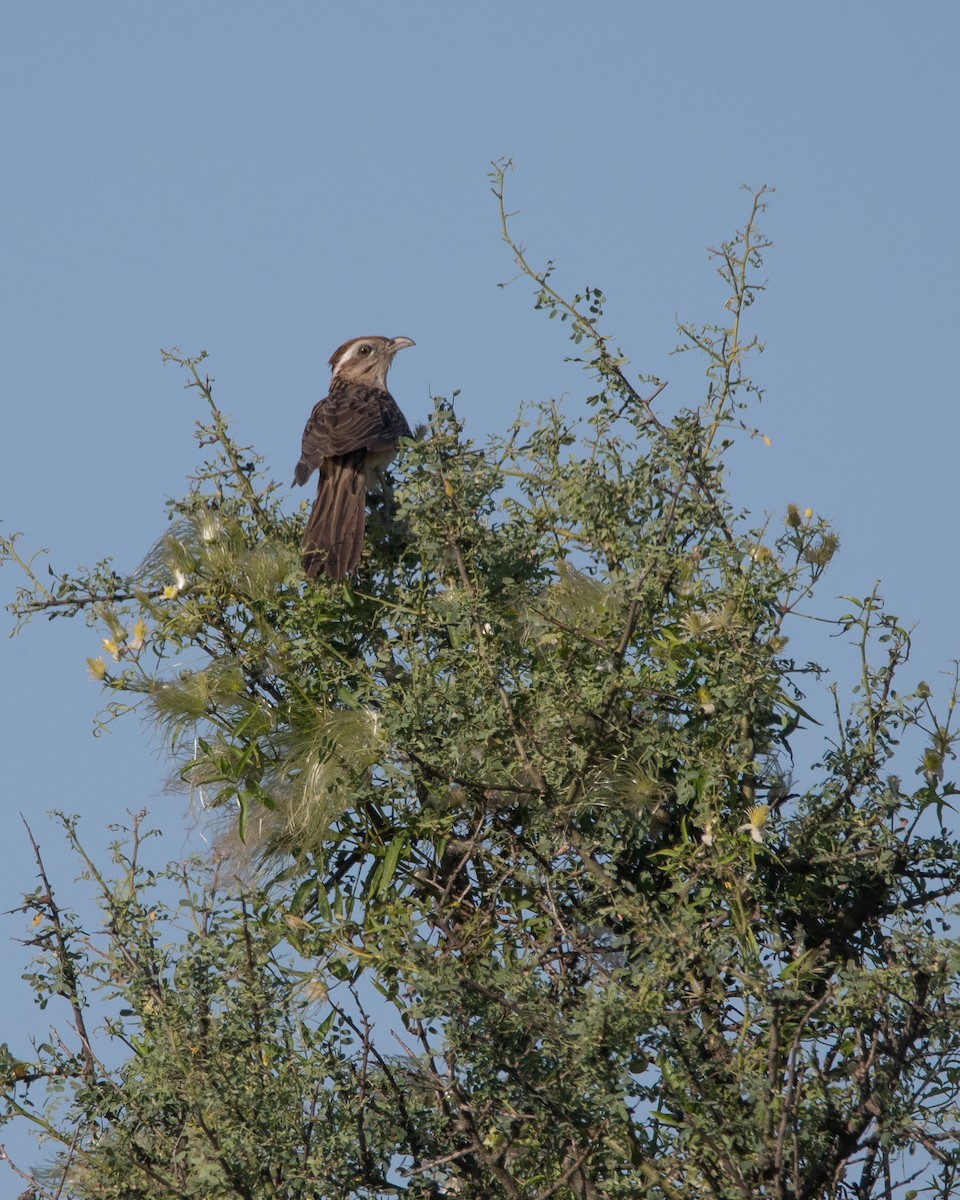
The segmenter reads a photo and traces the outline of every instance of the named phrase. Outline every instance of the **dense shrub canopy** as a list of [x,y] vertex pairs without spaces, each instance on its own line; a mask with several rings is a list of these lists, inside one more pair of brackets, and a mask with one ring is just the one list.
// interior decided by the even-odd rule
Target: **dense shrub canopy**
[[[837,549],[836,535],[808,511],[756,529],[728,500],[723,459],[752,394],[743,324],[762,281],[761,190],[743,230],[715,254],[730,293],[727,326],[681,327],[683,347],[705,354],[708,394],[701,405],[658,416],[659,381],[635,381],[603,327],[603,295],[592,288],[568,301],[509,244],[536,287],[536,307],[567,322],[590,388],[578,419],[545,402],[481,448],[470,442],[452,401],[438,399],[428,427],[407,445],[368,527],[368,552],[351,584],[306,586],[297,565],[298,528],[253,455],[233,442],[197,360],[174,354],[211,411],[199,437],[211,456],[136,576],[122,580],[108,565],[47,585],[4,543],[31,576],[17,611],[92,615],[105,631],[105,656],[90,663],[117,716],[133,703],[152,714],[195,795],[228,815],[221,864],[151,876],[130,846],[118,848],[115,878],[93,871],[107,918],[105,939],[91,943],[44,885],[26,904],[37,915],[40,995],[67,997],[81,1041],[44,1043],[29,1062],[8,1054],[8,1114],[36,1120],[62,1148],[45,1194],[95,1196],[650,1198],[886,1196],[924,1187],[951,1196],[957,1161],[957,943],[948,935],[960,869],[960,846],[947,825],[952,730],[924,686],[906,696],[894,685],[910,641],[876,595],[853,601],[843,622],[863,651],[855,707],[824,735],[822,761],[793,792],[791,744],[817,673],[790,660],[787,625]],[[106,1032],[129,1049],[122,1066],[108,1070],[82,1018],[93,990],[115,1000]]]

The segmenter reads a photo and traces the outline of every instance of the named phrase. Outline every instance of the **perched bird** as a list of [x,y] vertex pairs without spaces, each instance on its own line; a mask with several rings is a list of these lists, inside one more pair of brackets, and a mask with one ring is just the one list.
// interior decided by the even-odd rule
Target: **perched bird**
[[315,405],[303,433],[301,456],[295,470],[294,485],[304,484],[316,468],[319,472],[317,497],[302,538],[302,563],[307,576],[314,579],[323,571],[333,580],[339,580],[355,571],[361,555],[364,537],[366,492],[375,474],[394,459],[400,438],[411,436],[410,427],[386,386],[387,374],[395,353],[416,343],[405,337],[368,336],[351,339],[339,347],[329,359],[332,375],[328,396]]

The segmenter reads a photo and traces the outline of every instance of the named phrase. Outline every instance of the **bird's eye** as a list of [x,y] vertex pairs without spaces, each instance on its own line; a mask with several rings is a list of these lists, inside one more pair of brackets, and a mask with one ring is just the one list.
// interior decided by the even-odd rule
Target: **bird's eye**
[[370,353],[371,349],[370,345],[366,344],[360,346],[358,352],[359,355],[366,355]]

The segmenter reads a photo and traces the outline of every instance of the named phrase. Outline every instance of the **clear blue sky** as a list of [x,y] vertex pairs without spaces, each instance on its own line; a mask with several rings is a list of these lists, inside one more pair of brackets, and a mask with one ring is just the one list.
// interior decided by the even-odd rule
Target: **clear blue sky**
[[[327,356],[343,339],[361,333],[406,334],[418,342],[395,365],[391,387],[413,424],[429,411],[429,395],[458,389],[469,430],[479,438],[507,424],[521,401],[565,394],[576,408],[585,379],[568,365],[562,327],[533,312],[526,286],[496,287],[513,274],[485,177],[490,159],[509,154],[518,166],[509,183],[516,232],[537,264],[554,257],[561,290],[601,285],[610,297],[608,324],[638,370],[670,380],[670,404],[696,403],[703,391],[701,363],[671,357],[675,320],[720,321],[724,295],[703,250],[730,235],[746,214],[741,182],[776,186],[767,218],[769,291],[752,313],[767,349],[754,368],[767,396],[754,421],[773,439],[738,450],[734,494],[758,513],[807,504],[836,521],[843,548],[821,592],[821,612],[839,612],[832,596],[868,592],[879,577],[892,609],[916,626],[916,671],[941,691],[938,671],[960,652],[955,614],[958,577],[956,354],[960,268],[960,9],[955,0],[811,2],[571,3],[567,0],[377,3],[87,0],[85,4],[6,3],[0,11],[0,379],[0,519],[64,568],[110,555],[127,571],[164,527],[164,497],[180,494],[196,456],[191,431],[200,409],[174,368],[160,366],[160,346],[209,351],[218,399],[284,484],[290,478],[306,413],[325,390]],[[100,638],[81,624],[56,622],[0,644],[0,747],[7,832],[0,847],[0,911],[12,908],[35,875],[17,813],[28,815],[60,879],[74,876],[44,815],[54,807],[78,812],[94,846],[125,810],[150,805],[171,858],[183,853],[187,828],[182,799],[162,795],[164,762],[135,718],[99,740],[90,735],[100,696],[85,667]],[[19,983],[19,920],[0,918],[2,1037],[43,1023]],[[821,659],[850,658],[842,643],[819,634]],[[13,569],[0,573],[0,600],[13,597]]]

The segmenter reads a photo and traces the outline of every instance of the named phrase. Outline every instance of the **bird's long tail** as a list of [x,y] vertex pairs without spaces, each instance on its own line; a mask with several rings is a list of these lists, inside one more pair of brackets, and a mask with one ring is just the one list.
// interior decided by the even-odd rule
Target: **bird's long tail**
[[353,573],[361,557],[365,526],[366,480],[365,469],[366,449],[342,456],[327,458],[321,466],[317,497],[302,537],[302,563],[308,578],[315,578],[324,571],[332,580],[339,580]]

